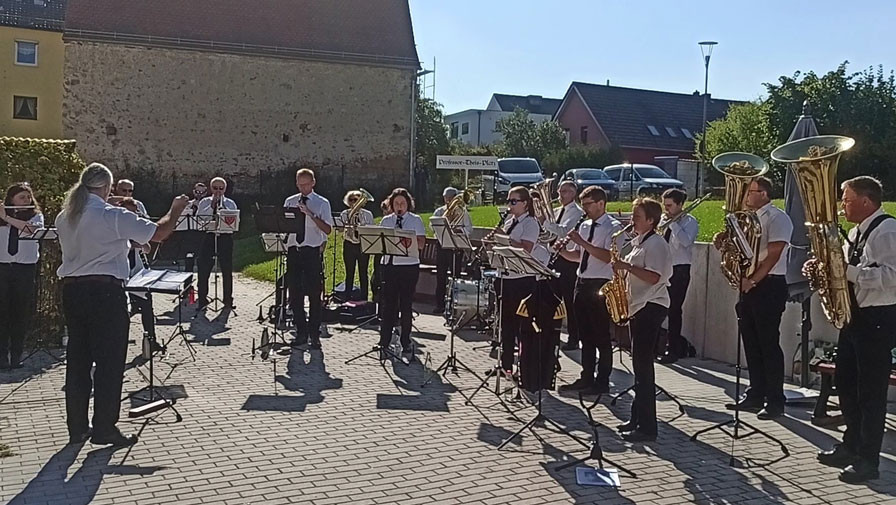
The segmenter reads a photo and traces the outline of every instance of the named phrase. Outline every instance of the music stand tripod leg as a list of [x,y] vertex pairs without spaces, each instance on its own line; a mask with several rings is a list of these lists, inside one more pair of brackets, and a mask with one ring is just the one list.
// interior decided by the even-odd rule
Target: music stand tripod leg
[[559,471],[593,460],[597,462],[598,468],[605,469],[605,463],[608,463],[633,478],[638,478],[635,473],[605,457],[602,449],[600,445],[599,429],[600,424],[594,420],[592,411],[595,406],[599,404],[602,395],[598,395],[598,397],[590,407],[585,406],[583,398],[580,392],[579,397],[579,401],[588,416],[590,425],[592,432],[592,442],[589,448],[590,451],[588,456],[571,461],[558,466],[554,469]]

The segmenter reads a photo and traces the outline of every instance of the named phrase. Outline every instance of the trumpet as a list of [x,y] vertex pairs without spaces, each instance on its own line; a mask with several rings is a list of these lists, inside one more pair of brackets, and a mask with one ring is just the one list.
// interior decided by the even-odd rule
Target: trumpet
[[673,218],[660,224],[656,229],[656,233],[662,236],[671,224],[675,223],[688,214],[709,198],[712,194],[711,190],[701,197],[695,200]]

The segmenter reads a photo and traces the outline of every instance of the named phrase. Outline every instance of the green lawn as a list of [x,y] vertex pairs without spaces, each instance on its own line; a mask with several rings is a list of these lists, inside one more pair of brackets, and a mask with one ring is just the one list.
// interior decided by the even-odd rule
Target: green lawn
[[[260,236],[256,230],[252,219],[244,219],[241,223],[241,229],[235,238],[234,261],[234,269],[241,272],[254,279],[273,282],[274,278],[275,255],[263,251]],[[692,212],[700,224],[699,241],[710,241],[715,233],[722,230],[724,214],[722,208],[723,202],[718,199],[705,202]],[[325,257],[326,280],[326,289],[331,291],[333,275],[333,249],[336,248],[335,277],[337,284],[342,281],[345,275],[342,257],[342,238],[328,241]],[[474,226],[491,228],[496,225],[499,217],[498,208],[493,206],[485,206],[470,208],[471,218]],[[630,211],[630,202],[612,202],[607,206],[610,212]],[[896,202],[885,202],[884,211],[896,215]],[[433,236],[429,225],[430,213],[421,214],[427,229],[428,236]],[[783,209],[783,200],[776,200],[774,204]]]

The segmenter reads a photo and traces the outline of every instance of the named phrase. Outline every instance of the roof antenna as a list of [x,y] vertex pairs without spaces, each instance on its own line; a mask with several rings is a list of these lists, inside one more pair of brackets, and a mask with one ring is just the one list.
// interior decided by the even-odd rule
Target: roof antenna
[[606,84],[608,86],[610,86],[610,81],[611,80],[607,79]]

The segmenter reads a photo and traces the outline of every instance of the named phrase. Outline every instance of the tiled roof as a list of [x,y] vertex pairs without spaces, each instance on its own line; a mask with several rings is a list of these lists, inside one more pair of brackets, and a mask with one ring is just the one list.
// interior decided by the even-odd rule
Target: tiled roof
[[62,31],[65,19],[66,0],[0,0],[0,25],[4,25],[56,31]]
[[[703,96],[699,94],[684,94],[577,82],[573,82],[567,95],[577,90],[612,144],[622,146],[694,152],[694,140],[688,137],[684,130],[693,135],[701,131],[703,104]],[[725,115],[729,106],[740,102],[729,100],[710,98],[707,108],[707,121],[712,121]]]
[[540,114],[553,115],[559,107],[562,101],[561,99],[545,98],[535,95],[523,96],[517,95],[497,94],[492,95],[502,111],[509,112],[513,111],[518,107],[524,109],[533,114]]
[[68,39],[88,39],[171,46],[183,46],[214,51],[268,53],[290,56],[350,60],[417,68],[418,60],[407,0],[74,0],[70,0],[65,33]]

